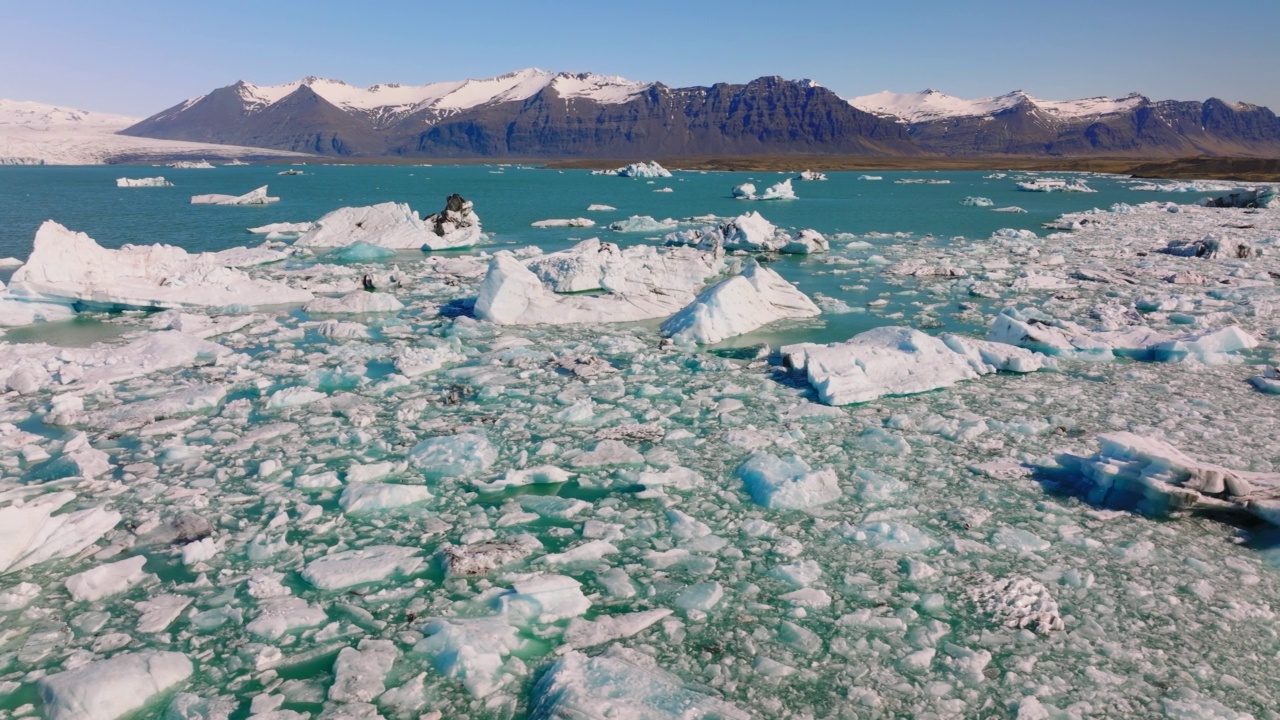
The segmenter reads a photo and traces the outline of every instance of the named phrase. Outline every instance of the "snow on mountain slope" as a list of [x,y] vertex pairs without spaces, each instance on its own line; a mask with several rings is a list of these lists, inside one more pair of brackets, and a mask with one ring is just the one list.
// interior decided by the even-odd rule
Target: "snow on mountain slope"
[[33,102],[0,99],[0,126],[19,126],[44,130],[53,129],[90,128],[111,132],[122,129],[137,122],[141,118],[80,110]]
[[[487,79],[474,79],[417,85],[382,84],[361,88],[336,80],[312,77],[275,86],[260,86],[242,81],[235,86],[250,113],[262,109],[284,98],[302,86],[308,87],[321,97],[344,110],[358,112],[377,120],[395,118],[413,111],[432,110],[443,116],[491,103],[526,100],[545,88],[554,87],[562,97],[586,98],[605,104],[621,103],[648,87],[648,83],[630,81],[623,78],[590,74],[557,73],[530,68]],[[182,106],[187,108],[201,98],[193,98]]]
[[1012,108],[1024,102],[1029,102],[1040,110],[1055,118],[1066,119],[1107,115],[1130,110],[1145,100],[1137,92],[1117,99],[1100,97],[1066,101],[1042,100],[1019,90],[1002,95],[972,99],[959,98],[931,89],[916,93],[895,93],[888,91],[852,98],[848,102],[858,109],[881,115],[892,115],[907,123],[915,123],[963,117],[986,117]]
[[88,165],[130,160],[214,157],[218,158],[301,155],[257,148],[152,139],[119,135],[114,133],[136,122],[138,118],[72,109],[32,102],[0,99],[0,165],[17,164]]

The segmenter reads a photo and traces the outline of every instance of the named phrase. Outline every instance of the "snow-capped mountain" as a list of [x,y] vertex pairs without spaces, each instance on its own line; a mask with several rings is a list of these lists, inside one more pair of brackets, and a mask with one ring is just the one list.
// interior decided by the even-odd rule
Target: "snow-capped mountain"
[[859,110],[813,82],[764,77],[743,85],[716,84],[710,87],[677,88],[588,73],[575,74],[526,69],[497,77],[416,85],[376,85],[364,89],[339,81],[311,77],[282,85],[260,86],[242,81],[176,105],[125,130],[130,135],[199,141],[247,143],[315,153],[361,156],[502,157],[588,156],[622,158],[644,155],[749,154],[792,152],[871,154],[911,152],[905,130],[895,124]]
[[1099,97],[1062,101],[1040,99],[1020,90],[1002,95],[972,99],[959,98],[931,89],[916,93],[881,92],[848,100],[854,107],[900,123],[923,152],[951,156],[1022,155],[1071,155],[1161,156],[1220,155],[1268,156],[1280,152],[1280,120],[1266,108],[1241,103],[1232,105],[1213,98],[1203,102],[1153,101],[1136,92],[1119,98]]
[[880,115],[893,116],[908,124],[964,117],[990,117],[1027,103],[1048,117],[1066,120],[1116,114],[1130,111],[1148,100],[1140,94],[1133,93],[1120,98],[1097,97],[1076,100],[1058,101],[1040,99],[1018,90],[1002,95],[971,99],[959,98],[931,89],[915,93],[895,93],[888,91],[852,98],[849,103],[859,109]]
[[748,83],[679,88],[588,73],[576,74],[527,69],[496,77],[415,85],[381,84],[362,89],[338,80],[310,77],[281,85],[261,86],[242,81],[183,102],[123,130],[128,135],[200,142],[237,144],[330,155],[419,157],[612,158],[793,154],[836,155],[935,155],[959,157],[1013,155],[1177,157],[1196,155],[1276,156],[1280,151],[1280,121],[1268,108],[1210,100],[1203,102],[1153,101],[1139,94],[1060,101],[1042,99],[1021,91],[969,100],[932,90],[903,94],[886,92],[845,100],[813,81],[763,77]]
[[[347,112],[364,117],[378,126],[389,125],[411,114],[420,113],[426,118],[444,117],[488,104],[527,100],[547,88],[552,88],[563,98],[583,98],[603,104],[621,104],[651,85],[604,75],[559,73],[530,68],[487,79],[473,79],[417,85],[381,84],[362,89],[342,81],[311,76],[290,83],[268,86],[261,86],[242,81],[231,86],[247,113],[259,112],[283,100],[304,87],[329,103]],[[161,114],[152,119],[176,117],[211,96],[207,95],[191,99],[174,109]]]
[[133,117],[94,112],[33,102],[0,99],[0,165],[19,164],[83,165],[133,161],[207,158],[215,159],[280,157],[286,153],[258,148],[206,144],[125,136],[116,133],[139,121]]

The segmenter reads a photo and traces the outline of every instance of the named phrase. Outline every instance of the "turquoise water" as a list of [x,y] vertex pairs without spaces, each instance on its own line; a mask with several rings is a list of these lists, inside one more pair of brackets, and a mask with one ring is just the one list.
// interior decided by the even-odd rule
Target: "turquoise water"
[[[732,187],[749,181],[762,189],[795,173],[676,172],[673,178],[652,180],[596,176],[581,170],[562,171],[510,166],[306,166],[302,176],[277,176],[289,166],[240,166],[201,170],[141,166],[0,168],[0,257],[26,258],[39,223],[51,218],[74,230],[87,233],[105,247],[157,243],[173,244],[197,253],[262,242],[246,228],[272,223],[311,221],[336,208],[390,201],[407,203],[422,215],[437,211],[454,191],[473,201],[489,241],[472,252],[537,245],[548,251],[560,250],[593,235],[624,246],[655,242],[655,235],[610,232],[607,224],[634,215],[681,219],[705,215],[728,217],[755,210],[780,227],[815,229],[825,234],[911,233],[913,242],[946,243],[956,236],[983,239],[999,228],[1037,230],[1063,213],[1153,199],[1192,203],[1197,194],[1134,192],[1117,176],[1088,176],[1097,194],[1017,192],[1014,173],[994,179],[986,172],[877,172],[883,181],[858,180],[859,172],[829,172],[829,181],[793,181],[799,200],[755,202],[732,199]],[[829,267],[826,256],[775,258],[772,266],[801,289],[845,302],[858,310],[760,331],[726,341],[725,348],[804,341],[835,341],[886,322],[920,297],[897,295],[893,284],[874,278],[854,290]],[[189,196],[208,193],[241,194],[265,183],[280,202],[265,206],[227,207],[190,205]],[[43,333],[18,333],[8,339],[29,341],[44,333],[56,344],[86,343],[111,336],[109,331],[82,321],[43,329]],[[116,188],[114,178],[164,176],[176,185],[170,188]],[[542,219],[588,217],[598,222],[595,228],[532,228],[531,223]],[[960,204],[967,196],[989,197],[996,207],[1019,206],[1027,213],[1004,213]],[[870,238],[873,249],[851,253],[859,257],[904,242],[902,238]],[[980,333],[982,328],[948,316],[939,328]],[[950,184],[894,184],[900,178],[946,179]],[[865,303],[882,296],[891,299],[891,305],[865,313]],[[617,211],[586,212],[589,204],[611,205]],[[836,240],[832,250],[838,255],[845,243]]]
[[[860,181],[856,172],[832,172],[828,181],[792,182],[800,199],[793,201],[750,202],[731,199],[731,188],[748,181],[762,189],[795,173],[723,173],[677,172],[674,178],[652,181],[589,175],[587,171],[563,171],[491,166],[330,166],[306,167],[302,176],[277,176],[286,166],[220,167],[214,170],[181,170],[164,167],[0,167],[0,256],[26,257],[37,226],[48,218],[88,234],[107,248],[129,243],[169,243],[194,251],[218,250],[257,241],[245,228],[269,223],[310,221],[335,208],[391,201],[406,202],[423,215],[440,209],[447,195],[456,192],[472,201],[495,246],[552,245],[561,240],[594,236],[624,243],[641,240],[642,236],[614,234],[600,227],[632,215],[680,218],[708,214],[732,216],[755,209],[778,226],[812,228],[824,233],[910,232],[923,235],[982,237],[1001,227],[1036,229],[1065,212],[1157,199],[1192,203],[1199,195],[1134,192],[1110,176],[1091,176],[1088,183],[1100,192],[1092,194],[1019,192],[1012,177],[984,180],[984,172],[877,172],[883,181]],[[240,194],[267,183],[280,202],[262,207],[191,206],[191,195],[210,193]],[[536,220],[587,216],[590,203],[613,205],[618,211],[588,214],[599,223],[595,229],[536,229],[528,226]],[[116,188],[115,177],[152,177],[160,174],[175,184],[173,188]],[[999,207],[1016,205],[1029,211],[1025,214],[994,213],[989,209],[959,205],[966,196],[988,197]],[[915,177],[952,180],[950,185],[897,185],[892,180]],[[672,193],[651,192],[669,186]]]

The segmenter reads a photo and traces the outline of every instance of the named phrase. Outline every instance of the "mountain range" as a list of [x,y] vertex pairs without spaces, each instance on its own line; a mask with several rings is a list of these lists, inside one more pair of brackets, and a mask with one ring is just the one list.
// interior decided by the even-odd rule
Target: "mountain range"
[[1280,158],[1280,119],[1267,107],[1220,101],[1155,101],[1138,94],[1067,101],[1044,100],[1020,91],[979,99],[956,98],[934,90],[903,94],[886,92],[846,99],[812,81],[764,77],[746,83],[677,88],[588,73],[576,74],[527,69],[496,77],[419,85],[382,84],[362,89],[337,80],[310,77],[282,85],[260,86],[241,81],[188,100],[128,126],[114,115],[99,123],[104,132],[109,124],[123,136],[358,158],[604,159],[789,156],[936,158],[1025,157],[1064,158],[1177,158],[1198,155]]

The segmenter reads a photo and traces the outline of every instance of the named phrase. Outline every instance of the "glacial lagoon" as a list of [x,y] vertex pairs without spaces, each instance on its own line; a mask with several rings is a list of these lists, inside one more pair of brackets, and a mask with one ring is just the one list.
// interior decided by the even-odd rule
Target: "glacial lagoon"
[[[251,278],[324,297],[391,294],[402,308],[382,313],[310,313],[298,305],[150,311],[87,307],[73,320],[6,329],[0,426],[0,718],[97,719],[139,707],[143,718],[869,717],[1275,717],[1280,688],[1279,399],[1280,211],[1196,207],[1235,185],[1165,183],[1179,192],[1134,189],[1147,181],[1078,174],[1096,193],[1018,192],[1026,173],[831,172],[827,181],[793,181],[797,200],[736,201],[734,186],[765,188],[796,174],[679,172],[653,181],[515,166],[481,166],[302,166],[303,175],[277,176],[284,167],[152,168],[0,168],[0,257],[27,258],[40,223],[50,218],[108,248],[164,242],[198,254],[264,243],[246,228],[315,220],[335,209],[395,201],[428,215],[455,192],[473,203],[485,235],[474,248],[434,253],[403,249],[374,262],[269,240],[282,259],[242,268]],[[660,318],[628,323],[501,325],[477,317],[475,302],[496,251],[527,262],[594,237],[625,249],[661,245],[667,232],[717,226],[749,211],[788,231],[817,230],[830,250],[803,255],[727,251],[712,281],[738,273],[754,259],[813,300],[821,315],[784,320],[706,347],[665,340]],[[836,406],[809,369],[784,362],[784,345],[839,343],[889,325],[927,333],[859,365],[858,387],[880,397]],[[242,195],[267,183],[279,203],[239,207],[191,205],[196,194]],[[662,232],[618,232],[608,226],[636,215],[676,221]],[[927,391],[894,392],[936,378],[942,361],[917,361],[928,349],[959,374]],[[161,175],[174,187],[117,188],[114,178]],[[594,219],[595,227],[532,227],[538,220]]]

